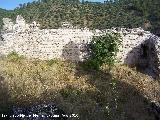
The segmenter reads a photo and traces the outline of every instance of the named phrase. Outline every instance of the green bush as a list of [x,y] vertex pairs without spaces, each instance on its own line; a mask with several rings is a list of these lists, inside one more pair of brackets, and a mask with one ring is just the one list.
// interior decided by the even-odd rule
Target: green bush
[[90,47],[91,51],[91,55],[90,59],[88,59],[87,63],[87,67],[92,68],[98,70],[102,65],[103,64],[107,64],[111,66],[112,65],[115,63],[115,59],[116,55],[119,50],[120,49],[118,49],[121,42],[121,38],[120,34],[116,33],[106,33],[106,34],[101,36],[95,37],[92,39]]
[[24,56],[20,55],[19,56],[16,52],[12,52],[8,54],[7,57],[8,60],[14,62],[20,61],[20,60],[24,59]]
[[48,66],[52,66],[53,64],[57,64],[58,63],[58,59],[50,59],[52,60],[48,60],[46,61]]

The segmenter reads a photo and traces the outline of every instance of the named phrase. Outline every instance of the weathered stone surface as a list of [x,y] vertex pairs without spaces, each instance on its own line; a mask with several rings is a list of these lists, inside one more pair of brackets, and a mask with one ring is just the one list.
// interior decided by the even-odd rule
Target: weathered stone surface
[[[7,54],[14,51],[29,58],[37,58],[45,60],[46,59],[51,59],[55,58],[68,59],[75,61],[83,61],[89,56],[88,51],[88,46],[94,35],[95,36],[99,36],[108,33],[113,32],[120,33],[122,37],[122,44],[119,49],[120,50],[117,55],[117,60],[121,63],[127,64],[133,66],[138,64],[141,66],[145,66],[149,64],[153,71],[157,71],[157,68],[159,68],[160,53],[159,48],[159,44],[160,38],[154,35],[147,31],[145,31],[141,28],[128,29],[124,28],[115,28],[103,30],[97,30],[97,29],[93,31],[86,28],[82,29],[77,29],[73,27],[68,23],[62,23],[62,27],[58,29],[44,29],[40,30],[39,25],[35,21],[30,24],[26,24],[22,16],[18,15],[16,20],[16,24],[13,24],[10,19],[4,19],[4,28],[8,28],[5,30],[8,32],[3,32],[2,35],[3,41],[0,47],[1,54]],[[144,55],[146,51],[148,55]]]
[[13,25],[14,25],[11,19],[7,18],[3,18],[3,25],[4,23],[3,27],[3,31],[8,32],[14,32],[12,31],[13,29]]
[[2,34],[2,38],[4,38],[4,44],[0,45],[0,49],[2,54],[7,54],[13,51],[17,52],[18,53],[27,57],[31,57],[35,58],[46,59],[58,58],[76,60],[76,61],[83,60],[84,56],[87,54],[84,48],[85,44],[89,43],[93,35],[93,33],[87,29],[82,30],[80,29],[65,28],[65,26],[68,26],[68,24],[63,25],[63,27],[58,29],[46,29],[40,30],[38,27],[40,26],[35,21],[29,25],[25,23],[25,20],[21,17],[23,16],[17,16],[16,23],[13,27],[12,32],[5,32]]

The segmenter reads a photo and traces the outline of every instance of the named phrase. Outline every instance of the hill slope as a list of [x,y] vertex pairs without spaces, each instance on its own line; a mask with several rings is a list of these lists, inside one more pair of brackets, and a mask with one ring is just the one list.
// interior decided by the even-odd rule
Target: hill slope
[[[1,16],[0,21],[3,17],[9,17],[15,19],[15,16],[19,14],[23,15],[27,21],[28,22],[36,21],[40,23],[41,24],[41,28],[58,28],[61,24],[61,22],[67,21],[72,23],[74,25],[80,27],[88,27],[91,29],[104,29],[114,27],[125,27],[127,28],[142,27],[146,29],[150,30],[155,33],[160,30],[159,26],[160,24],[160,7],[159,9],[160,1],[158,0],[144,0],[146,1],[140,0],[115,0],[108,2],[103,3],[91,2],[80,3],[79,0],[68,0],[70,1],[62,0],[38,0],[40,1],[30,3],[22,4],[13,11],[0,10],[0,14]],[[1,20],[0,22],[2,25]]]
[[89,119],[95,120],[99,119],[104,120],[117,120],[155,120],[155,114],[151,111],[152,109],[150,105],[152,101],[160,101],[160,86],[158,82],[152,80],[148,77],[129,68],[125,66],[116,66],[112,68],[111,73],[106,72],[108,71],[107,65],[103,67],[100,71],[96,71],[84,70],[81,64],[59,61],[61,60],[43,61],[8,58],[4,58],[0,60],[0,76],[0,112],[4,113],[8,111],[7,108],[11,108],[13,106],[24,106],[33,105],[38,103],[49,102],[53,102],[67,114],[78,114],[80,120]]
[[[15,9],[13,14],[11,15],[15,15],[20,14],[24,16],[27,21],[27,22],[31,22],[35,20],[41,24],[41,28],[56,28],[60,26],[61,22],[65,21],[69,21],[70,22],[74,25],[81,27],[88,27],[91,29],[97,28],[98,29],[102,29],[114,27],[137,27],[142,26],[143,22],[143,16],[137,15],[136,11],[134,10],[131,11],[126,8],[125,9],[125,5],[123,5],[118,2],[108,2],[104,4],[100,3],[90,3],[88,2],[83,4],[81,3],[77,0],[73,0],[68,2],[64,2],[64,0],[58,1],[60,0],[41,0],[43,1],[34,2],[21,5],[20,6],[20,7]],[[14,18],[14,16],[10,16],[8,17]],[[4,12],[0,14],[5,14],[5,12]]]

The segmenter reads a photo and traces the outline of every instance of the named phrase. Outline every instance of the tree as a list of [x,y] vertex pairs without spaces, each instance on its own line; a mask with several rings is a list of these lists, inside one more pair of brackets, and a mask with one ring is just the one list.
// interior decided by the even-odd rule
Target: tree
[[115,58],[117,53],[119,49],[118,49],[121,42],[121,38],[119,34],[117,33],[106,33],[106,34],[101,36],[95,37],[92,39],[90,47],[91,53],[91,55],[87,62],[87,66],[89,66],[89,67],[97,70],[104,64],[108,64],[110,68],[113,65],[116,59]]

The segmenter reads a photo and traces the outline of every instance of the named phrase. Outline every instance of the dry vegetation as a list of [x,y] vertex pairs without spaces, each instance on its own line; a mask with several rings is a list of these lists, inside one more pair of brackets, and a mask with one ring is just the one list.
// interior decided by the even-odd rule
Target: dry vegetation
[[117,65],[113,67],[110,73],[107,72],[109,67],[103,66],[101,70],[98,71],[84,70],[80,63],[65,62],[58,60],[45,61],[35,60],[28,60],[23,58],[19,59],[9,57],[7,58],[1,58],[0,63],[0,112],[7,112],[10,107],[14,105],[22,106],[39,103],[48,102],[52,102],[54,103],[68,114],[74,113],[79,115],[79,119],[84,120],[155,120],[153,113],[148,111],[149,105],[148,103],[153,100],[160,101],[160,86],[158,82],[152,80],[148,77],[131,69],[126,66]]

